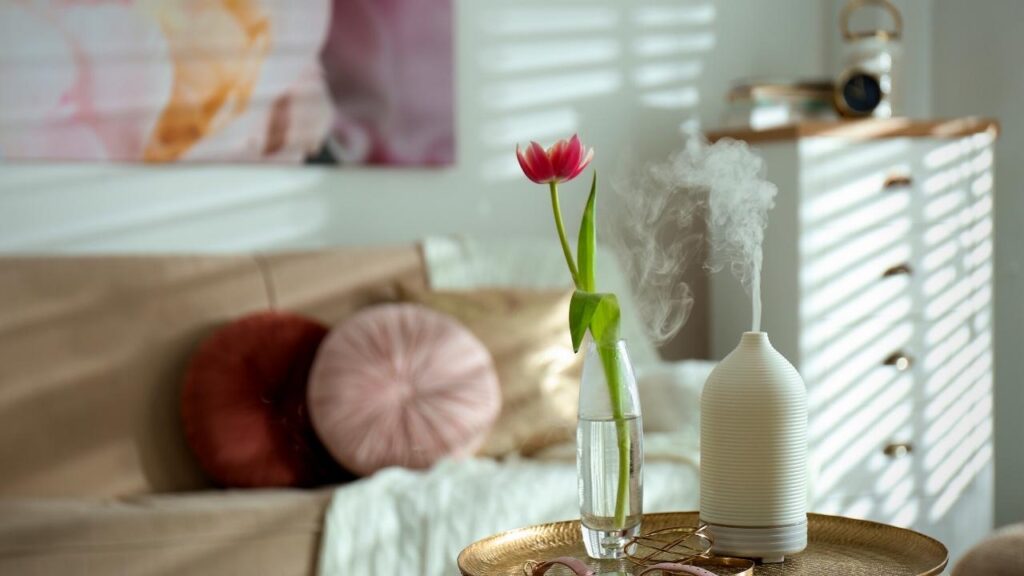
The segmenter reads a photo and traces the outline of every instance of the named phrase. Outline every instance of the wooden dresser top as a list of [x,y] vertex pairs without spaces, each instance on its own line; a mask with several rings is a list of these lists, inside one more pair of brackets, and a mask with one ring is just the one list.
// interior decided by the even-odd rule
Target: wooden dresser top
[[991,118],[969,117],[943,119],[923,119],[901,118],[842,120],[811,120],[764,129],[740,128],[713,130],[706,133],[707,138],[713,142],[726,137],[751,142],[765,142],[791,140],[810,137],[838,137],[856,140],[866,140],[903,137],[952,138],[987,132],[997,136],[999,132],[999,122]]

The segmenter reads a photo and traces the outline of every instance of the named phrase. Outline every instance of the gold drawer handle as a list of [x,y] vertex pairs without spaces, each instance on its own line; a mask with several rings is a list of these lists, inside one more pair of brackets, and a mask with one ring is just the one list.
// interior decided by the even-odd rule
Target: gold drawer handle
[[892,174],[887,176],[883,185],[883,189],[888,190],[899,188],[903,188],[912,186],[913,182],[911,177],[907,175]]
[[912,268],[906,263],[903,263],[889,268],[883,272],[882,277],[885,278],[901,275],[907,275],[909,276],[913,274]]
[[913,443],[891,443],[884,447],[883,452],[885,455],[891,458],[899,458],[907,455],[913,452]]
[[913,358],[905,352],[899,349],[891,354],[883,360],[883,365],[895,367],[898,371],[904,371],[910,368],[913,363]]

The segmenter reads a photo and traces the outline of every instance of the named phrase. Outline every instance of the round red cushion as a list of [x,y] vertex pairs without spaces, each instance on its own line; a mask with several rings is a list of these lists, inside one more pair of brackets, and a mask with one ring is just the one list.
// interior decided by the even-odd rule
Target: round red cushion
[[499,412],[501,401],[498,379],[489,351],[470,331],[450,317],[418,305],[393,303],[364,310],[331,332],[318,352],[309,385],[309,403],[312,421],[322,441],[340,464],[356,473],[366,475],[388,466],[426,468],[442,457],[472,455],[484,441]]
[[292,314],[273,312],[261,312],[240,319],[218,330],[203,342],[190,361],[183,388],[181,410],[187,441],[203,469],[219,484],[235,487],[311,486],[340,479],[342,472],[320,444],[310,423],[305,403],[308,375],[317,350],[328,330],[321,324]]

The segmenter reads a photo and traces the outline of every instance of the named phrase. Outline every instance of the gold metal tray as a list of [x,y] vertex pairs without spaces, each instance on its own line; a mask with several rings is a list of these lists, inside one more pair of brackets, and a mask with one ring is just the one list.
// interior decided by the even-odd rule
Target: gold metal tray
[[[948,552],[940,542],[916,532],[879,523],[825,515],[809,514],[809,543],[805,552],[787,557],[783,564],[758,565],[754,571],[755,576],[930,576],[939,574],[946,568]],[[462,576],[523,576],[523,564],[529,560],[541,561],[563,556],[586,557],[577,520],[528,527],[491,536],[469,546],[459,555],[458,563]],[[642,529],[644,533],[664,528],[697,525],[698,512],[645,514]],[[638,570],[628,561],[602,561],[588,560],[588,565],[599,574],[632,574]],[[562,576],[571,572],[554,569],[547,573],[551,576]],[[714,570],[724,576],[729,572]]]

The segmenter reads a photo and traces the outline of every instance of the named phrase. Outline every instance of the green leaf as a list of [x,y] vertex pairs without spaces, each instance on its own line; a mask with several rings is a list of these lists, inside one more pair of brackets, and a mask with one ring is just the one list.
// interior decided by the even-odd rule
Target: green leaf
[[618,328],[620,313],[617,297],[611,293],[599,293],[576,290],[573,295],[570,303],[569,314],[570,329],[574,351],[578,352],[586,333],[589,329],[595,341],[601,343],[614,343],[618,338]]
[[590,194],[583,215],[579,231],[579,238],[577,246],[577,261],[579,272],[580,289],[589,292],[594,292],[596,288],[595,274],[596,229],[595,215],[597,174],[594,170]]

